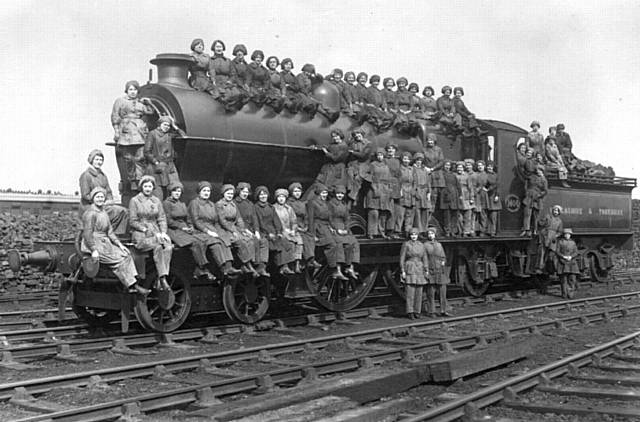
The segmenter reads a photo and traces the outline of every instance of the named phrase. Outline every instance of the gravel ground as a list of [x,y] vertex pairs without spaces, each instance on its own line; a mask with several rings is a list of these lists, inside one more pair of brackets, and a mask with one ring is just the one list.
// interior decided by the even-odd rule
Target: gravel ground
[[[301,327],[295,330],[295,335],[283,335],[267,332],[256,335],[234,334],[221,336],[219,344],[206,345],[195,342],[187,343],[195,347],[183,349],[153,347],[154,355],[140,356],[117,355],[109,351],[81,354],[92,359],[87,363],[74,363],[50,359],[36,362],[37,369],[18,372],[0,368],[0,378],[7,382],[65,374],[131,364],[248,347],[335,334],[353,332],[383,326],[391,326],[408,322],[403,318],[386,318],[381,320],[360,319],[358,325],[331,324],[329,331]],[[568,353],[583,349],[585,344],[593,344],[604,341],[604,337],[621,333],[627,325],[639,327],[640,321],[636,318],[626,318],[609,324],[596,325],[580,330],[573,329],[568,333],[556,331],[539,336],[540,344],[533,358],[507,368],[492,372],[468,381],[456,383],[450,386],[424,386],[416,389],[415,398],[420,397],[418,407],[432,406],[436,402],[434,397],[443,392],[465,393],[515,372],[534,367],[540,362],[547,362]],[[171,382],[145,379],[128,380],[112,384],[107,388],[102,387],[62,389],[43,395],[43,399],[67,405],[89,404],[126,397],[143,392],[161,391],[196,381],[214,381],[221,378],[196,372],[181,373]],[[508,326],[516,326],[547,319],[552,315],[548,314],[517,315],[505,318],[496,317],[479,323],[452,324],[445,332],[441,328],[430,330],[434,338],[452,335],[472,335],[482,331],[502,330]],[[517,299],[480,304],[465,305],[454,310],[456,316],[559,301],[559,297],[531,295]],[[333,344],[325,349],[313,353],[313,360],[337,359],[355,353],[342,344]],[[578,296],[596,296],[639,289],[640,284],[622,286],[599,286],[588,291],[583,289]],[[241,362],[229,367],[231,370],[247,373],[276,369],[275,365],[254,362]],[[0,410],[0,420],[11,420],[27,414],[9,405],[4,405]],[[565,316],[585,311],[577,306],[573,311],[562,310],[557,313]],[[300,360],[300,355],[278,356],[279,359]],[[157,416],[170,419],[179,414],[170,412]],[[592,312],[603,305],[595,305],[588,310]],[[428,357],[439,356],[436,352]]]
[[[529,358],[492,371],[468,379],[460,380],[448,385],[424,385],[407,392],[390,398],[411,397],[416,405],[411,410],[417,412],[421,412],[445,402],[439,397],[445,393],[457,395],[468,394],[507,378],[512,377],[592,347],[636,331],[640,331],[640,316],[634,316],[615,320],[610,323],[604,323],[592,324],[568,331],[554,330],[546,331],[542,334],[534,336],[538,342],[534,352]],[[490,410],[492,415],[512,418],[516,420],[573,421],[597,421],[632,420],[627,418],[619,419],[612,419],[575,417],[562,415],[532,415],[527,413],[501,407],[497,407]],[[593,400],[582,398],[575,402],[571,397],[571,403],[581,403],[593,405]],[[619,405],[637,409],[637,403],[631,402],[624,402]],[[544,393],[536,392],[531,396],[527,395],[521,397],[545,397]],[[608,402],[608,404],[617,405],[617,402]]]

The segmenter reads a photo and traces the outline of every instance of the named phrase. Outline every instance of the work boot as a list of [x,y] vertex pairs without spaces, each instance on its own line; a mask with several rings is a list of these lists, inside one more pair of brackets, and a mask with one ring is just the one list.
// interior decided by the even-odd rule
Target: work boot
[[266,270],[266,264],[264,263],[258,263],[257,266],[256,270],[258,275],[264,277],[270,277],[270,275]]
[[571,186],[566,180],[562,180],[561,183],[562,186],[566,188],[570,188]]
[[150,290],[140,286],[137,282],[130,286],[129,285],[129,290],[131,293],[135,293],[139,294],[143,296],[147,296],[150,292]]
[[260,276],[256,270],[253,266],[251,262],[247,262],[245,265],[246,267],[250,272],[254,278],[256,278]]
[[339,266],[335,267],[330,277],[339,280],[346,281],[349,279],[343,275],[341,271]]
[[287,264],[285,264],[280,267],[279,272],[282,275],[291,275],[295,274],[289,267]]
[[312,258],[307,262],[307,266],[313,269],[314,268],[321,268],[322,266],[323,265],[319,263],[314,259],[316,258]]
[[298,274],[300,274],[302,271],[300,263],[300,260],[296,259],[298,260],[295,260],[294,272]]
[[204,278],[210,281],[215,281],[216,277],[205,267],[197,267],[194,271],[194,277],[197,278]]
[[166,276],[162,276],[157,279],[156,285],[156,296],[159,304],[161,308],[167,310],[172,308],[175,303],[175,297],[174,293],[166,281]]
[[240,274],[242,271],[233,267],[231,261],[227,261],[224,263],[223,270],[223,274],[226,276],[231,276]]
[[353,266],[354,265],[349,265],[344,271],[344,275],[351,278],[356,279],[358,278],[358,274],[355,270]]

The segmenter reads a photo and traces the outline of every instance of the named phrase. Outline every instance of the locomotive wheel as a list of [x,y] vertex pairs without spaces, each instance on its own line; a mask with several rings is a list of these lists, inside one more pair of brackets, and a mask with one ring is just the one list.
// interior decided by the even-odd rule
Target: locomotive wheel
[[469,294],[475,297],[481,297],[485,295],[487,291],[490,286],[490,282],[484,282],[480,284],[473,283],[475,282],[469,278],[464,281],[463,286],[464,290]]
[[467,261],[464,257],[458,257],[458,267],[463,267],[467,274],[464,278],[462,286],[465,292],[472,296],[476,297],[480,297],[484,296],[490,286],[491,281],[485,280],[481,283],[476,283],[472,278],[469,269],[469,265]]
[[609,272],[608,270],[601,270],[598,265],[596,257],[593,255],[589,255],[589,267],[591,279],[593,281],[602,283],[606,282],[608,278]]
[[269,309],[270,285],[268,278],[264,277],[254,278],[248,275],[231,278],[226,280],[223,290],[223,304],[226,312],[231,318],[247,324],[254,324],[263,318]]
[[100,309],[77,305],[73,305],[72,308],[74,313],[82,320],[92,327],[104,327],[113,321],[120,317],[120,310]]
[[331,271],[326,264],[317,269],[308,269],[305,273],[305,279],[309,290],[315,295],[315,299],[320,305],[329,310],[336,312],[346,311],[352,309],[361,303],[370,291],[374,284],[377,276],[378,271],[378,267],[360,266],[354,263],[354,267],[359,274],[358,280],[350,278],[344,282],[331,277]]
[[396,293],[401,299],[406,299],[405,285],[401,282],[400,275],[400,270],[399,266],[393,266],[387,265],[383,270],[382,275],[385,282],[392,292]]
[[145,328],[159,332],[170,332],[175,330],[181,326],[187,318],[189,314],[191,306],[191,302],[190,289],[185,287],[184,281],[177,274],[170,273],[167,277],[167,281],[175,296],[175,301],[170,308],[166,309],[162,308],[158,301],[156,289],[152,289],[151,293],[145,297],[139,296],[136,302],[134,310],[137,319]]

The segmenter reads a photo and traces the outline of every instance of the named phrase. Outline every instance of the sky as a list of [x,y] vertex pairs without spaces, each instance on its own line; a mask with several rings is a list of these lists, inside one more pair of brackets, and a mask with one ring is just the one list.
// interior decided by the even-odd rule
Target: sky
[[[640,2],[635,0],[607,1],[524,1],[516,0],[382,1],[374,0],[305,2],[290,0],[248,1],[115,1],[105,0],[25,1],[3,0],[0,4],[0,46],[3,57],[0,69],[0,91],[5,99],[0,102],[0,118],[5,129],[0,156],[0,188],[56,190],[71,194],[78,189],[78,176],[87,166],[86,157],[91,149],[104,148],[108,159],[104,167],[114,189],[117,185],[118,174],[112,150],[104,144],[113,138],[109,115],[115,98],[123,95],[124,82],[133,78],[146,83],[151,58],[160,53],[188,53],[192,38],[204,38],[207,50],[214,39],[224,39],[229,53],[235,43],[244,43],[250,51],[261,48],[267,56],[292,57],[297,69],[309,61],[322,75],[334,68],[396,77],[404,76],[421,86],[432,85],[438,93],[444,84],[465,87],[465,103],[480,118],[503,120],[527,129],[532,119],[541,121],[544,133],[549,126],[563,121],[573,140],[575,155],[613,167],[619,176],[640,178],[639,148],[640,90]],[[640,188],[634,189],[634,197],[640,198]]]

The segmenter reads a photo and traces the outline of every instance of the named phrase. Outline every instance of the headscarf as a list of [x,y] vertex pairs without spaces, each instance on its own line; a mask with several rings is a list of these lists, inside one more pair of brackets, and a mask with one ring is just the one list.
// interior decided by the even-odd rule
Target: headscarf
[[139,90],[140,86],[139,82],[135,80],[130,80],[125,83],[125,88],[124,92],[127,93],[129,87],[132,86]]
[[264,192],[269,196],[269,191],[267,187],[262,185],[260,186],[258,186],[255,191],[255,199],[258,200],[261,193]]
[[277,188],[275,192],[275,196],[277,199],[277,197],[282,195],[286,197],[285,198],[289,196],[289,193],[287,189],[281,188]]
[[142,187],[145,183],[150,182],[153,184],[154,188],[156,187],[156,181],[154,177],[150,175],[145,175],[143,176],[142,176],[139,182],[139,186]]
[[292,194],[295,188],[297,188],[301,190],[302,192],[302,185],[298,182],[294,182],[290,184],[288,188],[289,192]]
[[179,188],[184,191],[184,187],[182,183],[178,181],[173,181],[168,184],[167,189],[169,192],[173,192],[175,189]]
[[160,124],[165,122],[170,124],[171,126],[172,122],[173,122],[171,117],[167,115],[162,115],[164,116],[160,116],[157,121],[158,127]]
[[327,191],[328,193],[329,189],[325,185],[321,183],[317,183],[314,188],[314,191],[316,195],[321,195],[319,194],[323,191]]
[[214,48],[217,43],[220,43],[222,46],[223,51],[226,51],[226,47],[225,43],[221,40],[214,40],[211,46],[211,51],[214,51]]
[[286,63],[290,63],[291,65],[291,69],[295,68],[293,62],[291,58],[285,58],[285,60],[284,58],[280,64],[282,70],[283,70],[285,69],[285,65]]
[[89,164],[92,164],[93,160],[96,156],[101,156],[103,159],[104,161],[104,155],[102,151],[98,149],[94,149],[89,153],[88,160]]
[[306,72],[308,73],[315,74],[315,66],[312,64],[306,63],[308,64],[303,65],[302,69],[302,72]]
[[193,40],[190,46],[190,49],[193,51],[195,51],[195,47],[199,44],[202,44],[204,48],[204,43],[203,39],[199,38],[197,38]]
[[93,201],[94,196],[99,193],[103,193],[106,197],[106,189],[100,186],[96,186],[91,190],[90,195],[90,196]]
[[208,187],[211,191],[212,186],[210,182],[206,181],[200,181],[197,186],[197,193],[199,193],[206,187]]
[[247,188],[249,191],[250,193],[251,189],[251,185],[249,183],[245,182],[238,182],[237,187],[236,185],[236,190],[238,193],[245,188]]
[[235,189],[233,185],[231,184],[224,184],[221,189],[221,193],[224,194],[226,191],[231,190],[235,192]]
[[346,188],[344,185],[340,184],[334,186],[334,193],[341,193],[346,194]]
[[255,60],[258,56],[262,57],[263,60],[265,58],[264,54],[262,50],[255,50],[252,52],[251,59],[251,60]]
[[232,53],[234,56],[238,53],[236,52],[243,52],[245,56],[248,54],[246,46],[243,44],[238,44],[234,46]]

